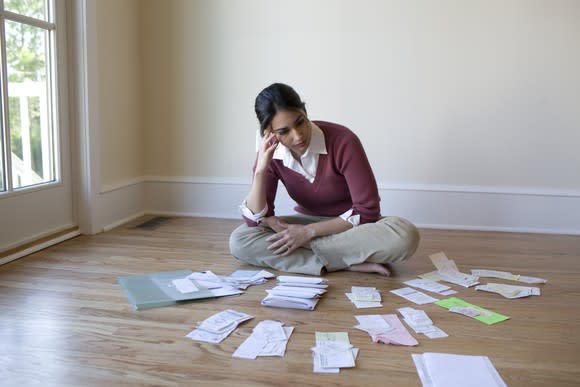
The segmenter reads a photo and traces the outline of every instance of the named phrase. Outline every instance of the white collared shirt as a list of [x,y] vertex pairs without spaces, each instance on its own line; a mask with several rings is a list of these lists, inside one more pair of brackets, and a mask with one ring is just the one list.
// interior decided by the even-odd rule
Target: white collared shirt
[[273,158],[276,159],[282,160],[284,166],[298,173],[308,180],[312,184],[315,179],[318,166],[319,154],[327,154],[324,135],[321,129],[315,124],[311,122],[311,137],[309,146],[298,162],[293,156],[289,148],[280,143],[274,152]]
[[[289,148],[280,143],[274,152],[273,159],[277,159],[282,160],[284,166],[300,174],[312,184],[315,180],[318,167],[319,155],[327,153],[324,135],[321,129],[315,123],[311,122],[311,137],[309,146],[298,162],[293,156]],[[239,206],[242,214],[247,218],[257,222],[264,217],[268,210],[268,206],[255,214],[248,208],[246,200]],[[350,209],[339,216],[356,227],[360,222],[360,215],[352,215],[353,210]],[[258,150],[263,140],[258,129],[256,137],[256,149]]]

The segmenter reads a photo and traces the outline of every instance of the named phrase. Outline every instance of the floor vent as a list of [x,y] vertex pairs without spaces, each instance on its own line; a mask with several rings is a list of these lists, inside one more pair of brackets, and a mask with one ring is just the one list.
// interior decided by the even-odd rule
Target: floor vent
[[134,227],[138,229],[153,230],[157,228],[171,219],[170,217],[155,217],[138,225]]

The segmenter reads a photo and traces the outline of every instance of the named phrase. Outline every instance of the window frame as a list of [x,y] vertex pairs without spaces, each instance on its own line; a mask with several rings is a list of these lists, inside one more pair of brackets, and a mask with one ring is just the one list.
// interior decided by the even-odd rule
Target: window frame
[[[3,190],[0,190],[0,198],[41,190],[62,184],[61,148],[59,119],[60,113],[58,103],[59,83],[57,67],[58,59],[57,34],[58,33],[55,13],[55,0],[46,0],[46,20],[39,19],[9,11],[4,9],[4,1],[0,0],[0,110],[1,114],[0,123],[0,136],[2,136],[2,149],[0,149],[0,157],[2,157],[3,177]],[[47,38],[45,50],[46,64],[47,106],[47,114],[49,129],[49,162],[51,166],[51,180],[20,187],[14,187],[11,154],[11,135],[8,86],[7,45],[6,38],[6,21],[24,24],[44,30],[47,34]]]

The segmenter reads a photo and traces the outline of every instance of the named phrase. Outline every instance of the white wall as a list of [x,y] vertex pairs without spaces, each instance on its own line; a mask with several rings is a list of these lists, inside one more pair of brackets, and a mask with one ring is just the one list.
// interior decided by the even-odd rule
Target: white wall
[[70,19],[75,29],[69,32],[74,48],[72,61],[76,79],[74,90],[76,104],[74,118],[77,127],[77,162],[75,168],[78,179],[76,190],[79,228],[82,232],[90,234],[102,231],[142,214],[144,210],[144,196],[143,179],[145,168],[144,158],[143,97],[143,72],[141,46],[141,2],[137,0],[80,0],[69,4]]
[[[254,152],[254,135],[257,125],[253,110],[254,95],[274,80],[292,84],[306,100],[310,118],[340,122],[352,128],[363,141],[381,189],[384,212],[405,216],[425,226],[559,232],[580,232],[580,152],[576,151],[580,143],[580,49],[580,3],[573,0],[535,1],[528,0],[416,1],[351,0],[283,1],[261,0],[144,0],[115,16],[101,14],[101,27],[130,34],[125,44],[110,32],[99,46],[104,51],[108,45],[121,56],[109,63],[108,82],[128,87],[131,95],[142,92],[141,131],[130,132],[127,143],[116,143],[115,131],[109,131],[102,145],[102,158],[112,150],[120,159],[103,162],[103,182],[112,184],[124,178],[133,191],[138,182],[145,196],[144,212],[237,217],[236,206],[248,187]],[[140,8],[140,46],[142,83],[111,76],[117,67],[124,71],[139,64],[134,58],[135,7]],[[138,167],[123,171],[116,168],[125,157],[135,161],[141,135],[144,139],[143,170],[140,178]],[[122,118],[116,117],[110,127],[118,128]]]
[[148,1],[144,3],[145,80],[154,84],[146,91],[147,175],[247,177],[254,152],[254,132],[257,124],[253,112],[253,99],[259,90],[274,81],[285,81],[295,86],[305,100],[311,117],[346,123],[362,137],[379,182],[575,189],[579,189],[580,145],[580,56],[580,4],[575,1],[334,1],[185,1]]
[[98,65],[100,124],[99,134],[101,143],[100,152],[101,187],[104,191],[113,186],[122,184],[128,180],[141,178],[144,173],[144,137],[142,107],[142,68],[140,27],[141,13],[139,0],[99,0],[95,2],[97,12],[98,30]]

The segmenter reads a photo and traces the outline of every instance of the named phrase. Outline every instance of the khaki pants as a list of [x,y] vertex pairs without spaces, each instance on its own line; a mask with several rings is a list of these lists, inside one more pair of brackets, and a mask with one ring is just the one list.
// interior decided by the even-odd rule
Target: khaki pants
[[[344,270],[352,265],[368,262],[385,264],[403,261],[413,255],[418,246],[420,237],[418,231],[414,225],[405,219],[397,217],[384,217],[374,223],[369,223],[357,226],[337,234],[317,238],[311,241],[311,249],[303,248],[296,249],[291,255],[285,256],[274,255],[266,248],[272,243],[265,240],[275,233],[270,228],[259,226],[253,228],[243,224],[233,231],[230,237],[230,246],[231,254],[239,260],[247,264],[272,268],[280,271],[313,275],[320,275],[324,267],[328,271]],[[306,224],[322,221],[330,218],[298,214],[296,215],[279,217],[288,223],[299,224]]]

